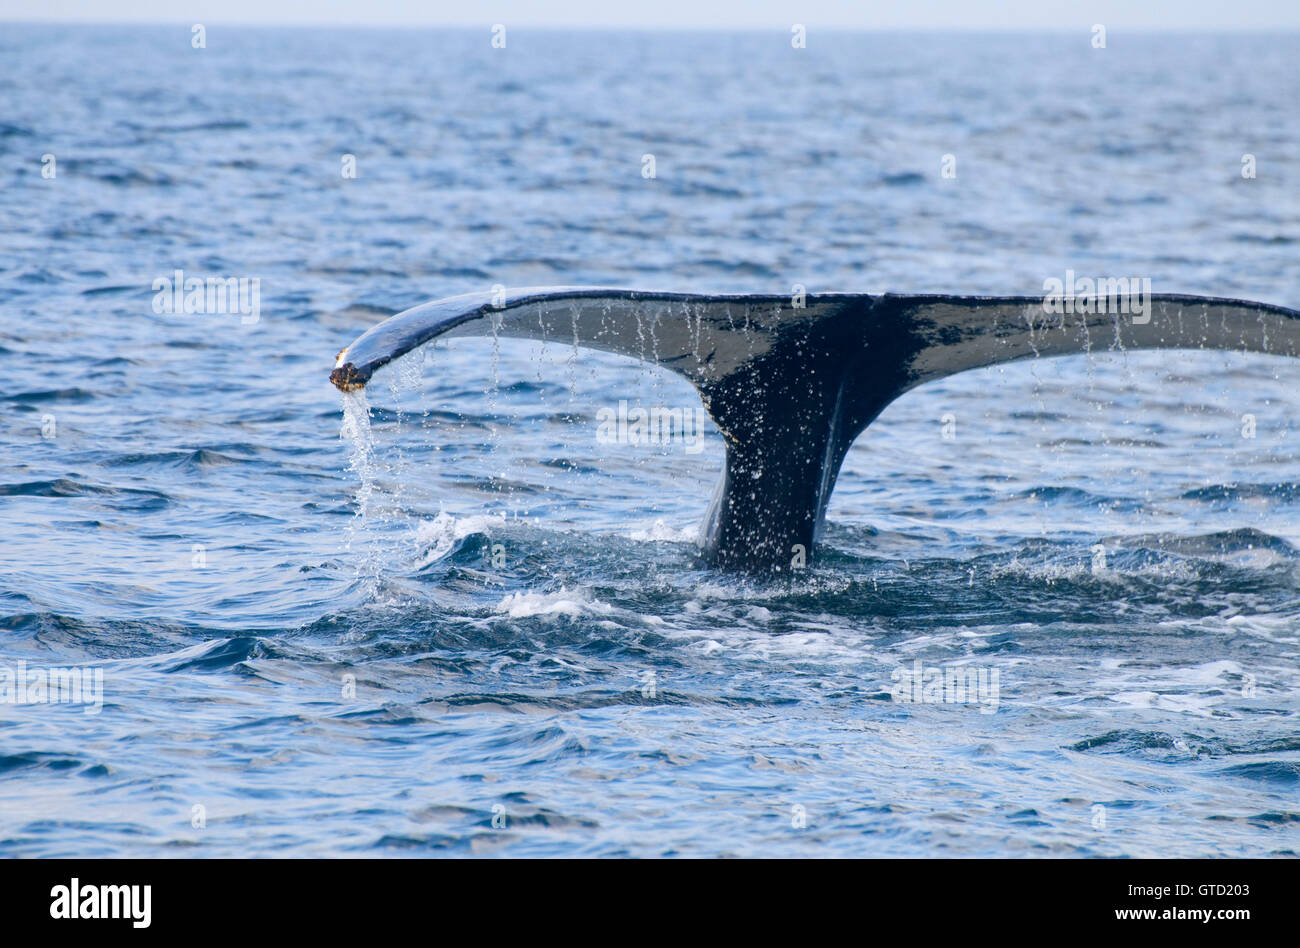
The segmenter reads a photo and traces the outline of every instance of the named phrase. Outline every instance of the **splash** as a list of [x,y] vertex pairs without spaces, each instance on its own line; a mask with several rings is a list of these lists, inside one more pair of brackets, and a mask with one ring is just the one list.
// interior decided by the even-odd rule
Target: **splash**
[[655,519],[651,524],[632,527],[623,534],[632,540],[641,542],[662,541],[699,544],[703,542],[704,536],[702,522],[680,527],[671,526],[663,518]]
[[416,541],[421,551],[417,566],[422,568],[440,560],[453,552],[459,542],[467,537],[479,534],[487,534],[491,531],[503,529],[508,523],[503,515],[454,516],[442,508],[433,520],[420,523],[415,530]]

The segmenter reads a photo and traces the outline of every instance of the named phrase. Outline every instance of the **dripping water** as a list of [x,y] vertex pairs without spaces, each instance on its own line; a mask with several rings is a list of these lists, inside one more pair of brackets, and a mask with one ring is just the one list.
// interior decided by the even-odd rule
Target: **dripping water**
[[378,585],[380,571],[374,532],[374,520],[372,508],[378,479],[370,411],[365,389],[342,393],[343,417],[339,435],[349,446],[349,464],[347,470],[357,478],[357,484],[354,495],[354,514],[344,533],[343,548],[348,557],[355,557],[355,576],[365,586],[368,595],[373,595]]

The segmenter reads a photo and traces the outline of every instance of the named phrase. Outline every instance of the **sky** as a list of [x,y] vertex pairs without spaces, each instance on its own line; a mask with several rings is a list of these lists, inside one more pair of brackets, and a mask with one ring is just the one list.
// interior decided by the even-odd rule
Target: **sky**
[[1087,30],[1099,22],[1109,30],[1300,30],[1300,0],[1015,0],[683,0],[385,0],[61,0],[0,0],[0,19],[84,22],[148,22],[409,26],[485,26],[501,23],[509,27],[643,27],[666,28],[789,29],[792,24],[862,29],[1037,30]]

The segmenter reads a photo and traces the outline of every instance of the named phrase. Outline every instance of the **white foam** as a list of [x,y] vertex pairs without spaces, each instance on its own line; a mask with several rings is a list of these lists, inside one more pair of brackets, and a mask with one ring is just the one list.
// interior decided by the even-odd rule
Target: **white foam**
[[1111,696],[1111,700],[1134,708],[1184,713],[1206,718],[1212,715],[1214,706],[1220,702],[1214,698],[1208,696],[1181,694],[1163,694],[1155,692],[1122,692]]
[[559,591],[551,593],[517,592],[507,596],[496,605],[495,611],[517,619],[538,616],[563,616],[574,618],[584,615],[609,615],[615,611],[610,604],[588,598],[583,591],[571,592],[562,587]]
[[[1242,682],[1249,672],[1240,663],[1230,660],[1216,660],[1195,665],[1149,668],[1124,662],[1102,664],[1103,670],[1119,673],[1116,678],[1098,683],[1104,693],[1112,688],[1120,689],[1108,695],[1111,701],[1135,708],[1183,713],[1204,717],[1212,715],[1217,706],[1238,701],[1242,698]],[[1261,673],[1268,674],[1264,669],[1258,669]]]
[[1088,580],[1121,585],[1131,578],[1157,579],[1169,581],[1191,581],[1197,578],[1196,568],[1190,563],[1182,561],[1147,560],[1137,564],[1118,568],[1111,561],[1103,568],[1093,568],[1090,551],[1086,554],[1081,552],[1077,560],[1022,560],[1018,557],[1006,563],[994,565],[989,571],[990,578],[997,580],[1006,578],[1042,581],[1049,585],[1055,582],[1076,582]]

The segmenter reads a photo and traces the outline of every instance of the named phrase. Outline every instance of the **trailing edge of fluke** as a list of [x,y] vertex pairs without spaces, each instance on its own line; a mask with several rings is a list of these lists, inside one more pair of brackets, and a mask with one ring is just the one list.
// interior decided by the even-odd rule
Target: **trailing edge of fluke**
[[344,392],[363,388],[377,369],[434,338],[470,335],[521,337],[601,349],[649,361],[680,373],[695,386],[727,445],[725,469],[705,524],[705,552],[712,564],[725,569],[780,572],[811,552],[820,532],[828,499],[849,446],[889,403],[917,385],[968,370],[1022,359],[1121,349],[1221,349],[1300,357],[1300,311],[1256,302],[1178,295],[1099,299],[1081,306],[1045,306],[1044,297],[828,294],[806,296],[708,295],[581,287],[556,287],[456,296],[419,305],[377,324],[339,354],[330,380]]

